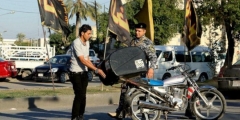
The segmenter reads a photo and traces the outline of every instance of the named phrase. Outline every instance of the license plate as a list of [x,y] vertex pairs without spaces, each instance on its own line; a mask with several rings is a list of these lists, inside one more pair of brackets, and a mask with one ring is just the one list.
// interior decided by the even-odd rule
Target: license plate
[[233,81],[233,82],[232,86],[235,87],[240,87],[240,81]]
[[43,76],[43,74],[41,73],[39,73],[38,76]]

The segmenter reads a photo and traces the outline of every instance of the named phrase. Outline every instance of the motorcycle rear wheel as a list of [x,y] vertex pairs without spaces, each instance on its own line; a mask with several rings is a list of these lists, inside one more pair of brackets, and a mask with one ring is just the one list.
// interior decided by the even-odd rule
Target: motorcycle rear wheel
[[192,110],[197,118],[204,120],[214,120],[222,118],[226,110],[226,101],[224,97],[218,90],[214,89],[210,90],[202,90],[200,91],[203,96],[207,98],[207,102],[209,103],[209,106],[205,105],[205,104],[201,98],[197,95],[193,96],[193,101],[191,105]]
[[[134,120],[140,120],[144,119],[149,120],[159,120],[161,116],[161,112],[160,110],[146,109],[145,108],[141,110],[139,106],[138,105],[140,104],[138,104],[140,100],[145,101],[146,101],[146,94],[145,94],[141,92],[137,92],[132,95],[131,94],[130,103],[131,111],[132,115],[131,113],[131,118]],[[150,97],[149,102],[157,104],[157,102],[154,98]],[[146,118],[147,117],[149,118]]]

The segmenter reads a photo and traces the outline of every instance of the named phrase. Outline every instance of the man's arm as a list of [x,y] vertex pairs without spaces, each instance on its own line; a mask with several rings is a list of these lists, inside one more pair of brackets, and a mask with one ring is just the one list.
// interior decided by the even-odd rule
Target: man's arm
[[152,42],[152,41],[149,40],[145,42],[146,46],[145,45],[144,51],[145,51],[150,63],[149,69],[150,68],[155,69],[156,68],[157,60],[156,51]]
[[149,60],[150,64],[149,68],[147,72],[147,78],[153,78],[154,76],[154,69],[156,68],[157,60],[156,52],[153,44],[151,40],[146,40],[145,43],[144,50],[147,55],[147,56]]
[[104,72],[102,70],[95,67],[90,60],[88,56],[88,59],[86,60],[83,55],[81,56],[79,56],[80,61],[86,66],[91,69],[95,71],[95,73],[100,75],[104,78],[106,78],[106,76]]
[[86,66],[91,69],[95,71],[97,69],[92,63],[89,58],[89,56],[87,60],[85,59],[83,55],[81,56],[79,56],[80,61]]
[[[106,77],[105,73],[100,69],[96,68],[91,62],[89,59],[89,55],[87,58],[88,59],[85,59],[83,53],[82,54],[81,50],[82,52],[81,47],[78,46],[78,43],[73,43],[74,50],[76,53],[76,54],[81,62],[86,66],[91,69],[95,71],[95,73],[101,75],[104,79]],[[77,42],[79,42],[78,40]]]

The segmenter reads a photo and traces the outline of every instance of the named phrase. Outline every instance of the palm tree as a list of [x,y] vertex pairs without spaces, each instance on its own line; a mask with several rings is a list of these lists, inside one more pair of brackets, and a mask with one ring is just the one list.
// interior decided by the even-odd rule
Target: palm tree
[[0,34],[0,42],[4,43],[3,42],[3,38],[1,32]]
[[17,38],[20,43],[21,45],[22,43],[25,38],[25,34],[21,33],[18,33],[16,37],[17,37]]
[[[95,2],[93,2],[89,3],[82,0],[66,0],[65,4],[67,9],[68,13],[70,13],[69,19],[70,18],[72,18],[75,14],[76,16],[76,37],[78,37],[79,29],[78,30],[79,26],[80,28],[81,22],[82,19],[87,20],[87,18],[89,18],[94,21],[96,20],[96,13],[95,6]],[[101,7],[101,5],[97,3],[96,4],[97,12]],[[99,16],[98,12],[97,13]]]

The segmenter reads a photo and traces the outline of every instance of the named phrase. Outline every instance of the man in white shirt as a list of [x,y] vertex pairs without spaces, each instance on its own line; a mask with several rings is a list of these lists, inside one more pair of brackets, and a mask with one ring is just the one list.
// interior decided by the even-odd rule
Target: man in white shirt
[[79,37],[74,40],[71,45],[71,49],[72,51],[71,56],[70,75],[70,80],[73,86],[73,88],[75,96],[73,103],[72,110],[72,120],[83,120],[83,115],[85,111],[86,101],[86,91],[88,83],[88,76],[87,74],[88,68],[94,70],[95,72],[96,73],[100,75],[104,78],[106,77],[105,73],[100,69],[96,68],[90,60],[89,57],[89,38],[91,37],[92,31],[91,26],[84,24],[79,29]]

